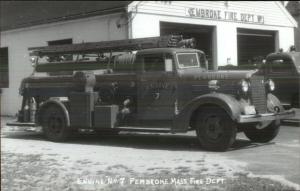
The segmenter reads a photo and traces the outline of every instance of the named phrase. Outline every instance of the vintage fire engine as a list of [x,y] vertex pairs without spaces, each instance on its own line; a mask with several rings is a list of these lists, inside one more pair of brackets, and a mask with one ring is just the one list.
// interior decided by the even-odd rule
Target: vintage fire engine
[[272,79],[267,79],[257,71],[208,71],[208,66],[204,52],[192,48],[194,44],[194,39],[184,39],[180,36],[169,36],[111,41],[30,48],[34,69],[33,74],[21,82],[20,93],[23,97],[22,105],[18,115],[18,122],[8,124],[21,126],[32,125],[41,126],[47,139],[54,141],[64,141],[73,132],[83,129],[90,129],[100,133],[111,132],[118,132],[122,130],[180,133],[195,130],[200,143],[204,149],[222,151],[229,148],[235,140],[237,132],[244,132],[250,140],[258,142],[269,142],[279,133],[280,120],[294,115],[294,110],[284,110],[279,101],[272,93],[275,87]]

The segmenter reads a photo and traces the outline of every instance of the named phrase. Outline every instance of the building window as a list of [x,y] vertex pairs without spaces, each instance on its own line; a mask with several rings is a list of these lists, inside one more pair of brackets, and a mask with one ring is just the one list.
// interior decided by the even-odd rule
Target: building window
[[8,47],[3,47],[5,48],[0,48],[0,88],[8,88],[9,86],[9,73],[8,56]]
[[[48,46],[64,45],[68,44],[72,44],[72,39],[62,39],[60,40],[48,41]],[[58,55],[54,56],[49,57],[50,62],[60,61],[59,60],[61,59],[58,57],[62,56],[62,55],[58,56]],[[72,59],[72,55],[70,54],[68,55],[63,55],[64,56],[66,61],[71,61]]]
[[[49,56],[49,61],[52,62],[57,62],[72,61],[73,59],[73,58],[72,54],[66,54],[62,55],[59,55]],[[73,42],[71,38],[69,39],[65,39],[50,41],[48,41],[48,46],[64,45],[68,44],[72,44]],[[61,71],[57,72],[49,72],[48,74],[52,76],[61,75],[71,75],[74,73],[71,71]],[[61,60],[61,57],[65,58],[63,59],[65,60]]]
[[72,39],[62,39],[60,40],[48,41],[48,46],[61,45],[68,44],[72,44],[73,43]]

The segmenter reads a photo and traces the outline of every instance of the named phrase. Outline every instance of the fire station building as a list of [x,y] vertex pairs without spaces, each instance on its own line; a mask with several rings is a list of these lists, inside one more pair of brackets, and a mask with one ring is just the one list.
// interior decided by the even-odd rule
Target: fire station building
[[21,101],[18,90],[21,80],[31,74],[33,70],[29,57],[28,47],[32,47],[65,44],[134,38],[149,37],[172,34],[180,34],[187,38],[194,37],[197,42],[197,49],[203,50],[208,57],[210,69],[216,69],[220,66],[229,65],[245,65],[253,64],[262,59],[268,54],[280,50],[287,51],[294,42],[294,29],[298,24],[285,8],[279,1],[155,1],[75,1],[71,3],[67,1],[36,1],[28,2],[2,1],[0,9],[0,26],[1,33],[0,46],[0,79],[1,115],[15,115],[20,107]]

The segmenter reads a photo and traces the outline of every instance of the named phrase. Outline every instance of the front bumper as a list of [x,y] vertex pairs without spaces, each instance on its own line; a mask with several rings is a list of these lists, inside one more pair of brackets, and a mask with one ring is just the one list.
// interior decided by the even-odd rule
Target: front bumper
[[295,111],[292,109],[278,113],[269,113],[263,114],[245,115],[241,115],[237,118],[237,122],[240,123],[247,123],[256,122],[271,121],[279,119],[283,119],[295,116]]

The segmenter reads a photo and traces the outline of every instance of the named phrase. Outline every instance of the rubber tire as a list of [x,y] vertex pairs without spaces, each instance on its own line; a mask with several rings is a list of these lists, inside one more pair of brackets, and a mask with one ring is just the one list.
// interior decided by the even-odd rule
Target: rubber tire
[[266,127],[262,129],[258,129],[253,125],[246,125],[244,128],[244,133],[248,139],[249,138],[252,142],[264,143],[268,142],[272,140],[278,135],[280,127],[280,120],[275,120]]
[[[71,130],[67,127],[66,123],[66,119],[64,114],[61,108],[55,105],[51,105],[46,108],[43,111],[41,119],[41,123],[43,130],[44,136],[49,140],[55,142],[61,142],[65,141],[69,138]],[[53,122],[53,117],[58,121],[58,125],[55,126],[59,126],[57,132],[53,133],[53,129],[52,131],[50,127],[51,123],[51,119]]]
[[300,100],[298,99],[300,99],[298,94],[297,94],[293,96],[291,105],[293,109],[294,108],[300,108]]
[[[197,137],[202,147],[207,150],[216,151],[225,151],[232,146],[233,143],[235,142],[237,130],[237,125],[223,109],[215,106],[209,106],[211,107],[206,107],[201,109],[201,110],[198,114],[196,121],[196,128],[195,126]],[[224,133],[221,133],[220,137],[213,141],[209,138],[206,132],[206,130],[207,126],[205,125],[207,118],[212,116],[216,116],[220,119],[222,123],[218,123],[223,126],[221,127]]]

